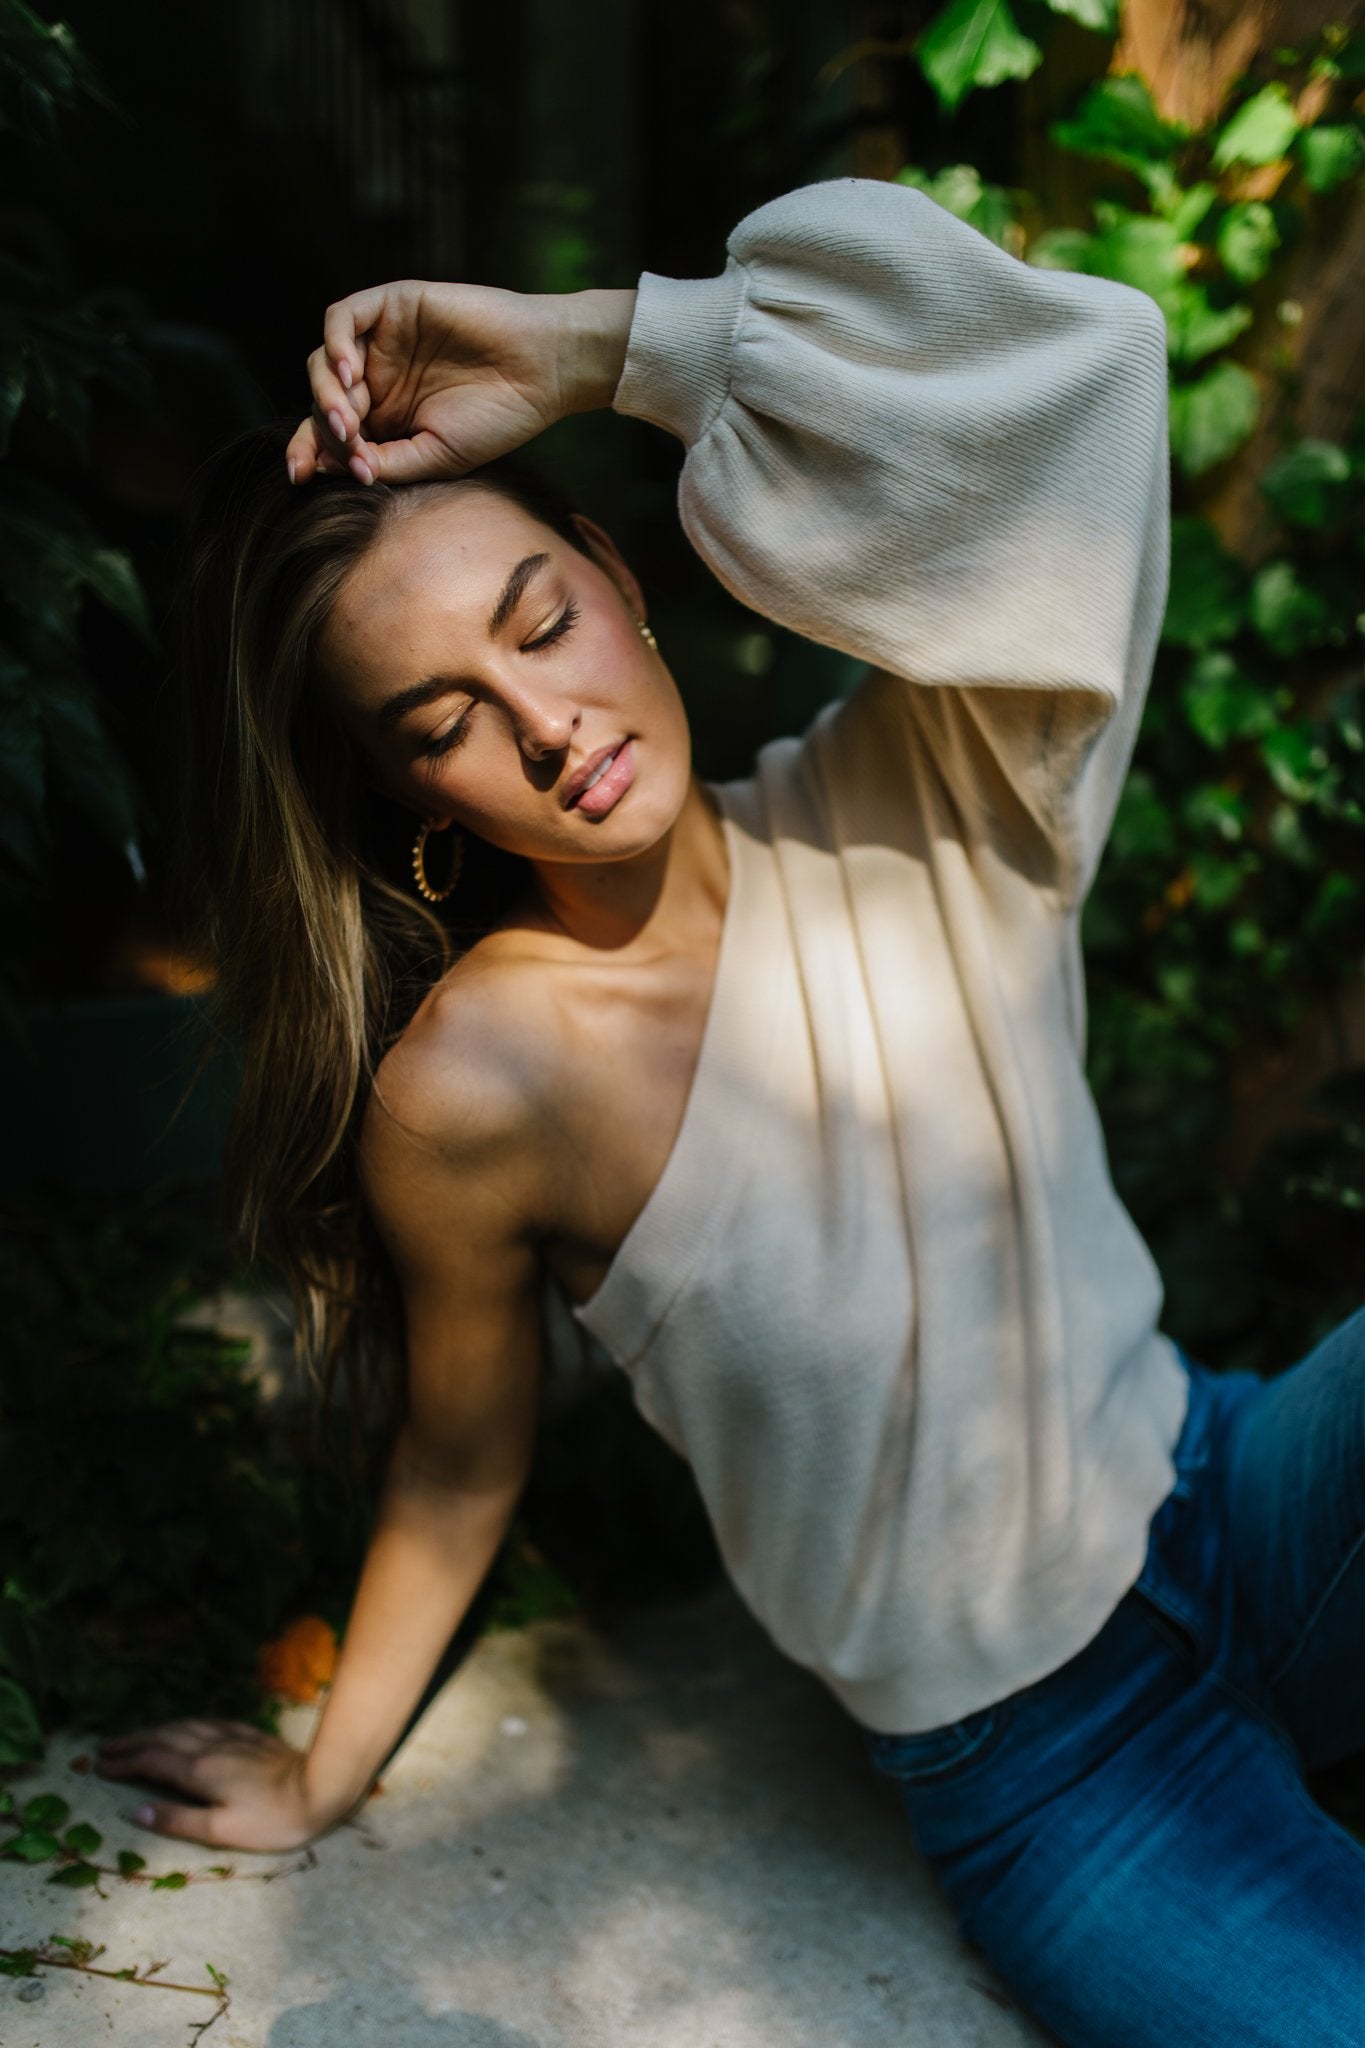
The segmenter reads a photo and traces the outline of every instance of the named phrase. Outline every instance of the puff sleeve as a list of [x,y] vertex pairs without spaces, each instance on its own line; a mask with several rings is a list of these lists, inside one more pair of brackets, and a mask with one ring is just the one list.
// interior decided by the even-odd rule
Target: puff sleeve
[[729,236],[724,272],[698,281],[643,274],[614,409],[660,424],[685,442],[678,511],[689,540],[728,591],[781,626],[852,655],[897,682],[920,744],[931,746],[969,821],[985,787],[1008,788],[1019,826],[1043,846],[1048,884],[1065,907],[1078,904],[1094,877],[1135,741],[1165,604],[1169,547],[1165,322],[1147,296],[1117,282],[1026,266],[913,188],[844,178],[798,189],[750,213]]

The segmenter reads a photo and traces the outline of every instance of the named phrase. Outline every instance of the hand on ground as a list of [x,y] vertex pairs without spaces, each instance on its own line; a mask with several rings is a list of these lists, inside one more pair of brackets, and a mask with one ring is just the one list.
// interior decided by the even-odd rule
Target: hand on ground
[[101,1741],[96,1748],[96,1772],[107,1779],[147,1781],[206,1803],[192,1804],[156,1796],[138,1804],[128,1817],[155,1833],[208,1846],[267,1852],[296,1849],[326,1829],[339,1815],[318,1815],[310,1810],[303,1778],[305,1755],[281,1739],[243,1722],[215,1719],[183,1719]]

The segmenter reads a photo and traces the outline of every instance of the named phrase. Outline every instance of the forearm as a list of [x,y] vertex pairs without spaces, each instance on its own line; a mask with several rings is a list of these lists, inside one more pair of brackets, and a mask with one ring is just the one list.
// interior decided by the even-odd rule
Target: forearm
[[455,1484],[422,1471],[401,1436],[392,1456],[332,1686],[304,1770],[309,1805],[331,1818],[345,1813],[363,1795],[402,1732],[416,1702],[485,1577],[510,1522],[519,1492]]

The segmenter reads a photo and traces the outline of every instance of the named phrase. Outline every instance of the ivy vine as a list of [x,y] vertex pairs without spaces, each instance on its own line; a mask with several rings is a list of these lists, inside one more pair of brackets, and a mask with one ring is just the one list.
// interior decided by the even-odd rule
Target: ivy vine
[[[898,174],[1026,263],[1107,277],[1149,294],[1167,320],[1174,508],[1169,599],[1142,733],[1083,927],[1090,988],[1089,1070],[1109,1132],[1117,1180],[1163,1265],[1170,1326],[1188,1345],[1261,1370],[1275,1369],[1356,1302],[1365,1212],[1365,1069],[1341,1071],[1309,1097],[1310,1126],[1263,1158],[1249,1183],[1235,1187],[1216,1168],[1237,1061],[1251,1049],[1280,1046],[1307,1013],[1331,1001],[1365,964],[1365,692],[1362,688],[1365,411],[1339,443],[1285,429],[1257,478],[1269,541],[1254,560],[1229,553],[1199,499],[1247,449],[1276,384],[1292,423],[1296,382],[1283,341],[1304,311],[1278,284],[1284,264],[1325,210],[1339,207],[1365,174],[1365,39],[1329,24],[1308,48],[1271,51],[1200,130],[1161,116],[1142,77],[1111,73],[1088,84],[1047,132],[1055,150],[1093,165],[1089,223],[1050,221],[1035,194],[987,182],[973,164],[908,165]],[[954,0],[907,50],[949,114],[974,90],[1029,76],[1042,60],[1041,44],[1023,32],[1041,13]],[[1116,9],[1057,7],[1112,38]]]

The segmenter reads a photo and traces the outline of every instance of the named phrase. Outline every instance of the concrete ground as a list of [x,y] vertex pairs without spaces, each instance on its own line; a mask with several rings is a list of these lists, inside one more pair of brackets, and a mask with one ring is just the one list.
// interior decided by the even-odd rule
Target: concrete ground
[[[225,2011],[212,1998],[52,1968],[31,1979],[0,1978],[0,2048],[190,2048],[207,2020],[206,2048],[688,2048],[1037,2048],[1052,2038],[1018,2012],[988,1966],[962,1942],[913,1846],[893,1788],[870,1771],[855,1730],[820,1687],[773,1650],[730,1589],[723,1586],[695,1602],[640,1611],[603,1632],[562,1620],[484,1638],[420,1722],[360,1819],[318,1842],[313,1858],[233,1856],[237,1876],[169,1890],[105,1879],[106,1896],[50,1885],[50,1868],[0,1864],[0,1944],[13,1948],[65,1935],[104,1944],[99,1969],[149,1968],[171,1983],[208,1985],[210,1963],[228,1979]],[[84,1746],[67,1740],[15,1792],[57,1791],[104,1835],[99,1862],[134,1847],[154,1872],[206,1870],[222,1853],[178,1848],[122,1820],[136,1794],[69,1768]],[[284,1732],[306,1742],[312,1710],[293,1710]]]

